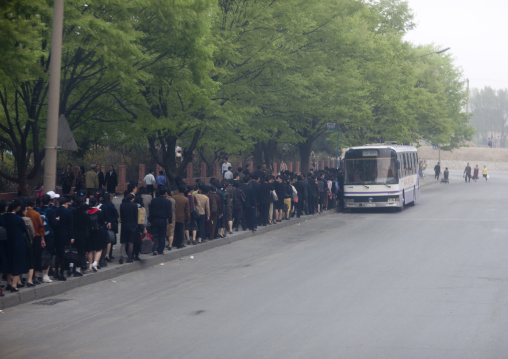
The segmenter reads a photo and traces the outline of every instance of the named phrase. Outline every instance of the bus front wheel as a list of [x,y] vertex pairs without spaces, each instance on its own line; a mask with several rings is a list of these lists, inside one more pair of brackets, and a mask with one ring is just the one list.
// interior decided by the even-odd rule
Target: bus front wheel
[[403,191],[401,205],[399,208],[399,212],[402,212],[404,210],[405,202],[405,194]]

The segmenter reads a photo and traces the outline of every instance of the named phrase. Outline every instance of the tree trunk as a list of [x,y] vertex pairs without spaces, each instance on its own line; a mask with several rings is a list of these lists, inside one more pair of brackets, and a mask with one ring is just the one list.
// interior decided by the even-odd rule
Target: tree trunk
[[266,162],[268,166],[274,162],[275,154],[276,156],[277,150],[278,142],[274,140],[270,140],[266,145],[264,153],[264,162]]
[[[180,162],[177,162],[175,151],[178,137],[170,134],[159,133],[157,136],[153,135],[148,137],[149,146],[152,157],[156,163],[164,168],[170,184],[175,184],[175,179],[186,173],[186,168],[189,162],[192,162],[193,154],[199,138],[201,134],[201,130],[197,129],[194,133],[193,138],[189,146],[183,150],[182,158]],[[156,143],[157,141],[160,147],[160,152],[157,148]]]
[[299,154],[300,152],[301,169],[301,173],[306,176],[309,171],[309,165],[312,146],[314,139],[312,138],[307,138],[306,141],[298,144]]
[[264,144],[264,142],[259,142],[255,144],[253,151],[253,157],[254,167],[252,170],[256,169],[259,164],[260,166],[263,162]]

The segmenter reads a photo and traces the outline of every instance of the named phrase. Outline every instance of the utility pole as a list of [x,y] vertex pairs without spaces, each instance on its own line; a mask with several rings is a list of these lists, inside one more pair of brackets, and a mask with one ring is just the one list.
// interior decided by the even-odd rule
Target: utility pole
[[44,172],[44,191],[54,191],[56,187],[57,155],[58,131],[59,105],[61,66],[62,40],[63,32],[64,0],[54,0],[54,4],[50,61],[49,97],[45,149]]

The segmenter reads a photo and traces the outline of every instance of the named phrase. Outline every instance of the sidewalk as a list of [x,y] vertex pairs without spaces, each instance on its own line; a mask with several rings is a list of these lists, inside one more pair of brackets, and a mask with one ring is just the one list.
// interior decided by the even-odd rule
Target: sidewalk
[[279,229],[334,213],[338,213],[334,210],[324,211],[321,215],[310,215],[283,221],[277,224],[264,227],[260,226],[254,234],[252,231],[239,231],[232,234],[228,234],[226,238],[221,238],[196,245],[189,245],[185,248],[179,249],[174,248],[170,251],[166,250],[164,255],[140,255],[142,261],[130,263],[119,264],[118,260],[120,256],[120,244],[115,245],[113,252],[115,260],[96,272],[91,272],[86,274],[81,277],[68,277],[66,281],[61,281],[53,280],[53,282],[48,284],[42,284],[29,288],[21,288],[18,293],[5,292],[5,296],[0,298],[0,309],[4,309],[32,301],[54,296],[59,295],[72,289],[114,278],[118,276],[162,263],[190,256],[214,248]]
[[[90,272],[81,277],[68,277],[66,281],[59,281],[55,280],[51,283],[38,285],[31,288],[21,288],[19,293],[14,293],[6,292],[4,297],[0,297],[0,309],[6,309],[21,304],[50,297],[59,295],[72,289],[114,278],[118,276],[170,261],[190,256],[207,250],[225,245],[241,240],[259,235],[324,216],[337,213],[334,209],[323,212],[321,215],[313,215],[303,216],[299,218],[295,217],[288,221],[283,221],[275,225],[271,225],[264,227],[258,227],[258,231],[254,233],[250,231],[239,231],[232,234],[228,234],[226,238],[215,239],[199,245],[191,245],[181,249],[174,248],[170,251],[166,250],[164,255],[140,255],[141,261],[139,262],[119,264],[118,259],[120,256],[120,246],[119,242],[114,248],[113,253],[115,260],[106,267],[101,268],[98,272]],[[420,178],[420,187],[440,183],[426,173],[425,177]],[[112,201],[119,207],[122,197],[119,196]]]

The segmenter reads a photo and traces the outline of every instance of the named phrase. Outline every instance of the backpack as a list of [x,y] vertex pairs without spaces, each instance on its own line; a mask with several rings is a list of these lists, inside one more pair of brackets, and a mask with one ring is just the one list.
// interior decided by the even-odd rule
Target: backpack
[[138,207],[138,215],[137,224],[140,225],[144,225],[145,223],[146,213],[146,209],[142,207]]
[[37,210],[39,213],[41,217],[45,230],[44,237],[45,237],[49,236],[51,232],[51,228],[49,224],[49,220],[47,214],[47,210],[48,212],[49,208],[41,209],[42,208],[37,208]]
[[99,220],[98,212],[96,212],[92,214],[89,214],[89,226],[88,224],[89,230],[90,232],[94,232],[99,231],[100,227]]

